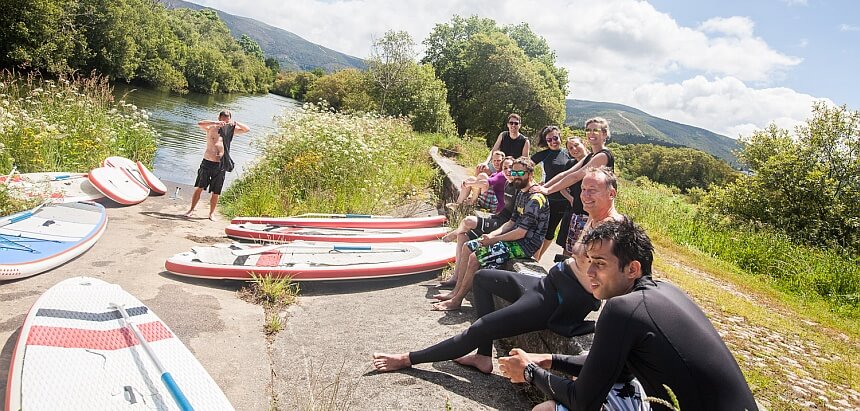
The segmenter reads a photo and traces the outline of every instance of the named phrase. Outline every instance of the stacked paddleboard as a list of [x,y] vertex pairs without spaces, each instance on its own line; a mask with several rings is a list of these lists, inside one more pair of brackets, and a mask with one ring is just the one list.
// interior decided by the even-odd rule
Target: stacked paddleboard
[[249,223],[299,227],[332,228],[365,228],[388,229],[405,229],[431,227],[438,226],[444,223],[446,219],[444,215],[421,217],[396,217],[355,214],[306,214],[297,216],[285,217],[236,217],[230,222],[234,224]]
[[300,240],[307,241],[326,241],[360,243],[398,242],[414,242],[438,240],[448,232],[448,227],[432,227],[409,229],[342,228],[308,227],[300,227],[269,224],[242,223],[229,225],[225,230],[226,234],[233,238],[244,240],[275,242],[284,242]]
[[100,204],[89,202],[77,202],[48,205],[41,205],[31,210],[0,218],[0,280],[18,279],[34,275],[54,268],[80,255],[94,245],[106,229],[107,219],[104,207]]
[[88,175],[89,181],[105,196],[122,205],[133,205],[144,201],[149,195],[151,190],[157,194],[164,194],[168,188],[140,162],[134,162],[124,157],[109,157],[103,162],[104,166],[93,169]]
[[[6,410],[102,410],[113,409],[144,410],[172,410],[183,409],[176,398],[184,398],[188,407],[200,410],[233,410],[225,395],[203,367],[166,324],[145,305],[120,287],[94,278],[77,277],[62,281],[45,292],[35,303],[25,319],[12,355],[6,392]],[[129,320],[123,319],[123,315],[115,306],[122,306]],[[129,323],[134,324],[142,339],[130,328]],[[161,363],[162,371],[154,364],[153,357]],[[152,354],[141,344],[144,339]]]
[[294,241],[290,243],[269,245],[238,244],[193,247],[191,251],[178,254],[168,259],[165,264],[166,270],[179,275],[215,279],[249,279],[255,276],[291,277],[297,281],[361,279],[407,275],[441,269],[454,260],[456,245],[439,241],[404,243],[382,243],[366,244]]

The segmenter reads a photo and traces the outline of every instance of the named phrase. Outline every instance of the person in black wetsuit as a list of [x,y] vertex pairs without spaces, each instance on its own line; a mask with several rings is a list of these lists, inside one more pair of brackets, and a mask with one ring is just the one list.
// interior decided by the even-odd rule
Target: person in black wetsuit
[[[572,254],[566,250],[573,248],[568,246],[569,241],[571,246],[577,241],[587,220],[587,215],[584,209],[580,198],[581,188],[581,180],[566,189],[560,191],[565,198],[569,200],[570,206],[562,217],[558,230],[558,234],[556,238],[556,244],[560,246],[564,251],[563,256],[568,256]],[[568,155],[571,159],[566,169],[569,169],[573,167],[587,156],[587,150],[580,137],[568,137],[566,144],[566,148]],[[557,254],[556,259],[560,258]]]
[[231,119],[232,115],[230,111],[225,110],[220,112],[217,121],[205,120],[198,121],[198,126],[206,132],[206,149],[194,183],[195,189],[192,198],[190,209],[185,213],[185,217],[192,217],[203,190],[208,188],[211,195],[210,202],[209,219],[214,221],[216,206],[224,183],[226,172],[233,171],[233,163],[229,153],[231,143],[234,135],[242,134],[251,131],[249,127]]
[[[582,255],[554,265],[546,277],[538,277],[524,273],[487,269],[479,270],[475,275],[473,293],[473,303],[479,318],[471,327],[461,334],[425,349],[408,353],[394,354],[374,353],[373,366],[380,371],[393,371],[415,364],[455,359],[458,363],[474,367],[485,373],[492,373],[493,366],[491,354],[493,340],[548,328],[558,334],[568,337],[593,332],[593,322],[583,320],[588,313],[598,309],[599,301],[590,295],[590,283],[584,272],[589,263]],[[617,184],[613,173],[606,168],[590,169],[584,181],[589,213],[593,217],[589,223],[594,225],[623,218],[613,207]],[[513,304],[496,311],[492,295],[498,295]],[[466,355],[476,349],[476,354]]]
[[[559,403],[568,410],[599,410],[610,388],[626,368],[639,380],[648,396],[657,397],[671,402],[666,386],[676,395],[682,410],[757,410],[757,404],[734,357],[703,312],[683,291],[668,283],[652,279],[653,246],[644,231],[627,218],[620,222],[606,223],[585,234],[582,240],[591,263],[587,271],[594,296],[607,301],[598,319],[591,351],[587,355],[529,354],[517,348],[511,351],[511,356],[499,359],[501,372],[513,382],[526,382],[534,385],[554,399],[535,406],[534,410],[556,410]],[[546,368],[561,371],[577,376],[574,380],[551,374]]]
[[[546,148],[530,157],[535,164],[542,164],[544,181],[548,181],[560,173],[572,167],[571,157],[562,148],[560,129],[556,126],[547,126],[540,132],[538,145]],[[534,256],[535,260],[540,260],[543,254],[552,243],[557,229],[564,215],[569,215],[569,210],[572,202],[562,194],[569,190],[561,190],[547,196],[550,207],[550,217],[548,229],[542,246]]]

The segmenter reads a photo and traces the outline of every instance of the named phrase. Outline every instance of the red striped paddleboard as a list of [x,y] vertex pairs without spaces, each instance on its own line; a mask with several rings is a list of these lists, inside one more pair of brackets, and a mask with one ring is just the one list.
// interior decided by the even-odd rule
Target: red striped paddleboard
[[297,240],[360,243],[401,242],[413,242],[430,241],[440,239],[450,230],[446,227],[434,227],[410,229],[383,229],[361,228],[331,228],[297,227],[264,224],[245,223],[241,224],[232,224],[225,228],[226,235],[234,238],[248,240],[261,240],[269,242],[284,242]]
[[140,161],[135,162],[127,158],[116,156],[110,156],[103,161],[103,167],[112,167],[121,169],[136,181],[153,192],[158,195],[162,195],[166,193],[167,187],[144,165]]
[[96,243],[107,227],[107,218],[104,207],[100,204],[88,202],[78,202],[53,205],[41,206],[35,209],[0,218],[0,280],[8,280],[28,277],[57,267],[84,253]]
[[[49,289],[36,301],[25,319],[12,355],[6,392],[6,410],[105,410],[109,409],[136,410],[181,410],[173,395],[178,390],[193,408],[199,410],[233,410],[225,395],[199,362],[164,322],[139,300],[116,285],[92,278],[77,277],[62,281]],[[163,367],[163,371],[159,371],[145,348],[114,305],[122,306],[129,318]]]
[[10,176],[0,176],[0,184],[6,184],[9,194],[18,198],[27,199],[50,199],[54,202],[63,202],[92,201],[105,196],[91,184],[86,173],[49,172],[38,173],[14,174]]
[[398,229],[432,227],[442,225],[447,219],[442,215],[422,217],[397,217],[351,214],[331,214],[327,215],[315,214],[286,217],[237,217],[232,219],[231,224],[252,223],[302,227],[335,228],[381,228]]
[[297,242],[287,244],[261,245],[240,244],[193,247],[191,251],[178,254],[168,259],[164,265],[167,270],[178,275],[216,279],[251,279],[252,275],[283,277],[289,276],[298,281],[360,279],[400,276],[438,270],[453,262],[455,257],[455,244],[438,241],[406,243],[382,243],[366,244],[319,242]]
[[90,182],[102,193],[107,197],[123,205],[130,205],[137,204],[145,200],[149,194],[149,188],[143,183],[138,181],[132,175],[120,168],[108,167],[101,167],[91,170],[88,176]]

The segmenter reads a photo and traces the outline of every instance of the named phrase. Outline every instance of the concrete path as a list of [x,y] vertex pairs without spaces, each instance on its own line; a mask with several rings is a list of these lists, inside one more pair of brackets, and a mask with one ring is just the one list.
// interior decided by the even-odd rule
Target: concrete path
[[[223,230],[227,221],[212,222],[202,218],[188,219],[181,217],[189,205],[190,187],[184,187],[181,200],[170,200],[169,196],[151,197],[137,206],[121,207],[106,199],[101,201],[108,209],[108,228],[99,242],[85,254],[57,269],[29,278],[11,282],[0,282],[0,397],[0,403],[5,403],[7,373],[12,351],[17,341],[19,329],[30,307],[43,292],[63,279],[76,276],[91,276],[120,285],[155,311],[190,349],[219,385],[236,408],[243,410],[269,410],[270,369],[263,332],[263,311],[261,307],[246,303],[236,297],[236,290],[244,283],[188,280],[164,272],[164,260],[176,253],[187,250],[201,242],[226,241]],[[208,194],[204,194],[203,206],[208,207]],[[198,217],[205,217],[207,213],[198,208]],[[177,185],[172,184],[168,187],[172,193]]]

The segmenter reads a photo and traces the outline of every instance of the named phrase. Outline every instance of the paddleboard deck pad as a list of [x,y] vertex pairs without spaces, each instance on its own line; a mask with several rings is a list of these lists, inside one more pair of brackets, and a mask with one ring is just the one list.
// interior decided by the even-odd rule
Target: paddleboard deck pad
[[15,197],[23,199],[50,199],[54,202],[61,203],[84,201],[90,201],[105,197],[89,181],[85,173],[46,172],[44,173],[37,173],[15,174],[11,176],[0,176],[0,184],[6,184],[9,194]]
[[237,217],[231,220],[232,224],[250,223],[278,225],[300,227],[336,228],[383,228],[398,229],[432,227],[442,225],[446,219],[443,215],[420,217],[391,217],[343,214],[324,217],[304,216],[282,217]]
[[27,217],[29,210],[9,217],[15,222],[0,227],[0,280],[8,280],[28,277],[54,268],[82,254],[96,243],[107,227],[107,217],[103,205],[90,202],[79,202],[44,206]]
[[383,243],[365,244],[297,241],[292,243],[271,245],[229,244],[195,247],[189,252],[180,253],[168,259],[164,265],[167,270],[179,275],[217,279],[251,279],[252,275],[282,277],[289,276],[298,281],[358,279],[398,276],[438,270],[454,261],[456,245],[439,241],[404,243]]
[[310,241],[344,242],[359,243],[400,242],[410,242],[431,241],[439,239],[449,231],[447,227],[434,227],[411,229],[383,229],[361,228],[325,228],[284,226],[265,224],[244,223],[242,224],[232,224],[225,228],[226,235],[234,238],[248,240],[263,240],[269,242],[283,242],[299,240]]
[[12,356],[6,395],[7,410],[146,410],[180,410],[161,379],[161,375],[121,315],[111,304],[123,305],[133,322],[195,410],[233,410],[225,395],[199,362],[164,322],[144,304],[119,286],[93,278],[75,277],[63,281],[50,288],[37,300],[26,317]]

